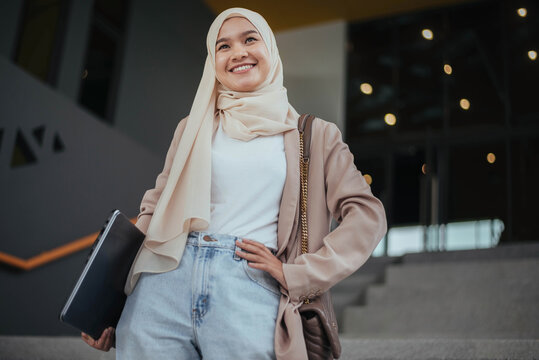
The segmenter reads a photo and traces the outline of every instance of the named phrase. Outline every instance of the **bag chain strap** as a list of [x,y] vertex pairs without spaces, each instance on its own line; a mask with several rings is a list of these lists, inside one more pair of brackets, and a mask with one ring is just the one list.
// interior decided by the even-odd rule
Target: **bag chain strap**
[[[301,200],[300,208],[301,210],[301,250],[302,254],[308,253],[308,239],[307,216],[307,209],[308,179],[309,159],[304,159],[304,143],[303,139],[304,131],[300,131],[300,166]],[[304,301],[305,305],[310,303],[310,299],[305,299]]]

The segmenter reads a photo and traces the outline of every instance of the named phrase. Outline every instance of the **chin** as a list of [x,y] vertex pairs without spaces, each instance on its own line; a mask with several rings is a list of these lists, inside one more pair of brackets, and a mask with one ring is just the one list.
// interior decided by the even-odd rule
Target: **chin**
[[257,85],[236,85],[234,86],[229,86],[230,89],[234,91],[241,92],[247,92],[252,91],[256,89]]

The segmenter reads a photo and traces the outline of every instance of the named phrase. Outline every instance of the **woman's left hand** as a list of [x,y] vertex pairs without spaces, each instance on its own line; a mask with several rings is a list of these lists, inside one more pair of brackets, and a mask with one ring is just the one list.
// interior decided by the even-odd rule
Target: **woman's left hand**
[[236,250],[236,254],[248,261],[248,265],[254,268],[262,270],[267,272],[281,284],[284,289],[288,290],[288,288],[284,276],[282,262],[275,256],[271,252],[266,246],[261,243],[247,239],[242,239],[242,241],[236,241],[236,245],[245,251]]

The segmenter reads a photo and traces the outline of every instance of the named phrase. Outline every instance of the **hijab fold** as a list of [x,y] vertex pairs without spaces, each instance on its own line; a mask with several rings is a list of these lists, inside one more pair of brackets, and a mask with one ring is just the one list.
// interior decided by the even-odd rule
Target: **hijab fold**
[[[283,70],[274,35],[264,18],[257,13],[243,8],[231,8],[218,15],[211,25],[206,40],[208,53],[205,63],[203,74],[169,173],[168,179],[155,208],[143,243],[132,266],[125,285],[125,291],[128,296],[132,292],[141,273],[145,272],[160,273],[176,269],[183,254],[189,231],[201,231],[207,228],[210,222],[211,180],[211,152],[213,128],[216,111],[226,134],[232,138],[248,141],[258,136],[267,136],[282,133],[296,128],[299,115],[288,102],[286,89],[283,85]],[[215,45],[219,31],[224,21],[231,16],[240,16],[250,21],[260,34],[268,50],[270,61],[270,70],[267,77],[253,92],[238,92],[228,88],[219,82],[215,69]]]

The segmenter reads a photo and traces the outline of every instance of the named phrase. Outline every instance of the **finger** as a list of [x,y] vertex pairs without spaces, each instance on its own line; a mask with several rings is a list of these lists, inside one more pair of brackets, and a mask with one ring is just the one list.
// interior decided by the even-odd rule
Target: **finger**
[[106,351],[109,351],[112,344],[112,334],[110,330],[109,331],[105,341],[103,345],[103,349]]
[[248,266],[258,269],[268,272],[269,268],[269,267],[266,263],[262,263],[248,262]]
[[[267,248],[263,245],[262,244],[258,243],[250,242],[252,243],[241,242],[237,241],[237,245],[241,248],[250,252],[260,254],[268,254],[269,252]],[[259,244],[261,245],[257,245],[257,244]]]
[[265,251],[269,251],[269,249],[263,244],[259,242],[248,239],[241,239],[244,241],[248,244],[259,248],[260,249]]
[[105,329],[98,340],[97,341],[95,345],[100,348],[103,348],[103,344],[104,344],[107,338],[108,334],[108,330],[106,329]]
[[91,345],[90,342],[90,340],[87,334],[83,333],[81,333],[81,337],[83,341],[89,345]]
[[111,327],[109,329],[109,342],[110,342],[109,346],[113,346],[112,345],[115,339],[115,329]]
[[264,260],[264,258],[256,254],[252,253],[244,252],[237,250],[236,249],[236,254],[241,257],[247,260],[248,261],[260,262]]
[[114,346],[115,342],[115,329],[113,328],[111,328],[110,337],[109,336],[110,341],[108,345],[108,349],[109,349]]
[[103,345],[102,344],[104,350],[107,351],[110,349],[110,345],[112,340],[112,330],[111,328],[107,328],[107,332],[104,340]]
[[87,334],[86,335],[86,339],[88,340],[88,344],[92,346],[95,344],[95,339],[91,336]]

